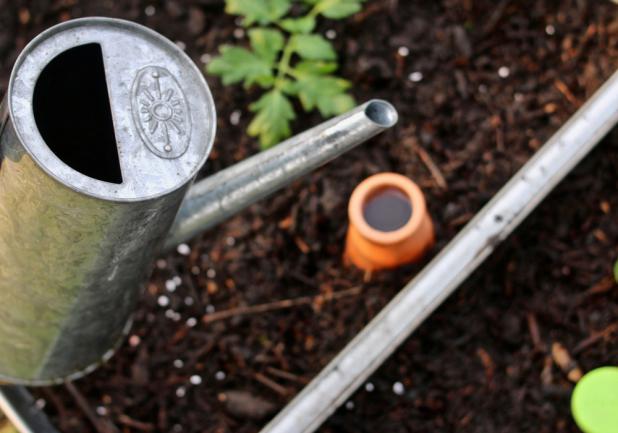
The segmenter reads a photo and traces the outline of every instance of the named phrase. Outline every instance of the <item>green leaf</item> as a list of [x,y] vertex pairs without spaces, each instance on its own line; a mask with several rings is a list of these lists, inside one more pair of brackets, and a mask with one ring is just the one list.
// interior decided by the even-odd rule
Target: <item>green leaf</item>
[[304,17],[298,18],[290,18],[282,20],[279,24],[285,30],[291,33],[299,33],[304,34],[312,32],[316,26],[316,22],[315,17],[309,15]]
[[305,60],[297,63],[293,69],[298,73],[305,75],[323,75],[335,72],[338,66],[336,62],[318,61],[313,61]]
[[331,76],[325,76],[307,75],[305,76],[300,76],[297,82],[297,86],[298,96],[304,109],[309,111],[317,107],[320,112],[324,116],[328,116],[346,111],[350,108],[351,97],[344,98],[346,90],[350,87],[350,83],[343,79]]
[[331,97],[323,98],[319,99],[317,103],[318,109],[323,117],[327,117],[342,114],[350,110],[356,106],[356,101],[351,95],[347,94],[341,94]]
[[616,261],[614,265],[613,272],[615,281],[618,283],[618,261]]
[[249,26],[256,22],[263,25],[276,21],[285,15],[291,7],[292,0],[226,0],[226,13],[240,15],[244,17],[243,26]]
[[260,142],[263,149],[268,148],[291,135],[290,121],[296,118],[292,105],[284,94],[279,89],[274,89],[264,94],[258,101],[250,105],[250,110],[257,113],[247,129],[250,136],[259,136]]
[[324,17],[332,19],[340,19],[345,18],[359,12],[362,8],[362,4],[365,0],[322,0],[318,3],[317,8]]
[[298,92],[298,88],[297,83],[287,79],[283,79],[280,85],[280,89],[286,94],[293,96],[297,96]]
[[223,84],[227,85],[238,82],[243,81],[245,86],[247,87],[256,82],[266,79],[266,77],[272,77],[272,68],[270,64],[255,54],[244,48],[231,46],[222,46],[220,50],[221,54],[210,62],[207,68],[208,72],[222,77]]
[[320,35],[310,34],[306,35],[302,34],[293,35],[291,42],[293,45],[295,52],[301,57],[308,60],[336,60],[336,53],[331,43]]
[[274,65],[276,59],[279,53],[283,49],[284,43],[284,36],[278,29],[256,28],[248,31],[251,46],[257,55],[269,63]]

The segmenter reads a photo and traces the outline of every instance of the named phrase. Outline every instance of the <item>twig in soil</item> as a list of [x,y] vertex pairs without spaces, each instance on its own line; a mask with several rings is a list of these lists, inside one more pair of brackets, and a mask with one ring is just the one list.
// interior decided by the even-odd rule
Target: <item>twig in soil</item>
[[504,14],[506,7],[509,3],[509,0],[502,0],[495,8],[494,6],[493,12],[490,16],[485,26],[483,27],[482,32],[485,35],[492,32],[499,22]]
[[66,381],[65,386],[74,399],[77,405],[85,415],[98,433],[119,433],[118,428],[114,425],[108,419],[97,416],[86,399],[78,390],[73,383]]
[[615,277],[613,276],[608,276],[604,278],[598,283],[586,291],[586,295],[595,295],[607,293],[616,287]]
[[602,339],[605,339],[612,335],[613,333],[618,332],[618,322],[606,326],[606,328],[600,331],[592,333],[591,335],[577,344],[573,350],[574,354],[580,353],[596,343],[597,342]]
[[289,299],[251,306],[245,306],[224,310],[202,316],[203,323],[208,324],[216,321],[238,316],[247,315],[258,314],[276,310],[286,309],[306,305],[312,305],[317,303],[321,304],[327,301],[332,301],[347,297],[359,295],[362,291],[362,287],[354,287],[349,289],[343,290],[326,295],[309,296],[301,297],[294,299]]
[[554,84],[555,86],[572,105],[578,108],[583,104],[575,97],[566,84],[562,81],[558,79],[557,78]]
[[527,322],[530,335],[535,349],[541,352],[545,352],[545,346],[542,341],[540,332],[538,324],[536,317],[533,313],[528,313],[527,318]]
[[439,187],[444,190],[448,190],[448,185],[445,178],[440,170],[426,150],[417,144],[413,144],[413,148],[415,152],[428,169],[434,179]]
[[267,372],[274,376],[287,380],[301,384],[305,385],[305,384],[309,383],[309,379],[301,376],[269,366],[266,368]]
[[143,431],[151,431],[155,430],[155,426],[152,424],[136,420],[135,420],[124,414],[120,414],[117,418],[119,423],[138,430]]
[[617,286],[613,276],[608,276],[603,278],[590,288],[584,292],[579,295],[577,300],[576,305],[578,305],[586,299],[591,296],[607,293]]
[[279,384],[273,380],[261,373],[257,373],[254,375],[254,379],[272,390],[276,393],[284,397],[290,395],[290,390],[287,388]]
[[68,429],[67,422],[67,411],[65,406],[62,400],[49,388],[43,387],[41,389],[47,399],[51,401],[57,412],[58,416],[58,420],[59,426],[61,431],[65,431]]
[[570,381],[576,383],[583,375],[583,374],[577,363],[571,356],[566,348],[560,343],[554,342],[551,347],[551,354],[554,361],[561,369],[567,376]]
[[495,364],[493,360],[487,351],[484,348],[480,347],[477,350],[477,355],[481,361],[485,372],[486,380],[488,386],[492,387],[493,380],[495,371]]

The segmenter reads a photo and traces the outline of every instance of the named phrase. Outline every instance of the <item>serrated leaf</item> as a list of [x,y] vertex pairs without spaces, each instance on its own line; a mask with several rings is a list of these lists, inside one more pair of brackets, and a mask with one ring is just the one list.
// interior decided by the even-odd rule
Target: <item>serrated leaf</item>
[[618,283],[618,261],[616,261],[614,265],[613,272],[615,281]]
[[271,23],[281,18],[287,13],[291,6],[293,0],[226,0],[226,13],[240,15],[244,17],[243,26],[249,26],[256,22],[262,25]]
[[359,12],[362,8],[362,4],[365,0],[321,0],[317,6],[318,9],[323,16],[330,19],[340,19],[345,18]]
[[331,43],[322,36],[313,34],[297,34],[292,37],[291,43],[293,43],[294,51],[301,57],[308,60],[336,60],[336,53]]
[[346,101],[341,100],[336,103],[319,102],[323,99],[329,99],[345,95],[345,91],[350,87],[350,83],[343,79],[331,76],[306,75],[298,78],[297,85],[298,96],[304,109],[308,112],[317,106],[323,116],[327,116],[340,113],[336,110]]
[[220,55],[211,61],[208,65],[207,72],[216,75],[221,76],[222,80],[225,85],[243,81],[245,86],[249,86],[255,82],[266,79],[266,77],[272,77],[272,69],[270,64],[260,57],[244,48],[231,46],[222,46],[220,50]]
[[255,28],[248,31],[251,46],[256,54],[263,59],[273,65],[279,53],[283,48],[284,44],[284,37],[280,30],[264,28]]
[[298,73],[302,75],[323,75],[331,73],[335,71],[338,67],[337,62],[318,61],[308,60],[304,60],[297,63],[293,69]]
[[291,18],[285,19],[280,21],[280,26],[285,30],[291,33],[299,33],[304,34],[312,32],[316,26],[316,22],[315,17],[309,15],[304,17],[298,18]]
[[250,110],[257,113],[247,129],[250,136],[258,136],[263,149],[270,147],[291,134],[290,121],[295,118],[295,114],[292,105],[284,94],[279,89],[274,89],[264,94],[257,102],[250,105]]

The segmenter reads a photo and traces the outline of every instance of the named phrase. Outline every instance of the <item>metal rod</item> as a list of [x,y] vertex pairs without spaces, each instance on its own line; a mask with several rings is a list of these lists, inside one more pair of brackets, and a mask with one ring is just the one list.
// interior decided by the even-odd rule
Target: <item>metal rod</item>
[[575,166],[618,121],[618,71],[569,120],[465,227],[420,274],[404,287],[398,295],[333,359],[306,388],[264,428],[260,433],[309,433],[315,431],[394,351],[491,253]]
[[49,420],[43,411],[36,406],[34,399],[25,387],[8,385],[0,387],[0,408],[16,429],[21,433],[58,433]]
[[270,149],[260,153],[195,184],[189,191],[165,242],[164,249],[170,249],[211,227],[222,222],[251,204],[283,187],[298,178],[325,164],[395,124],[398,118],[396,110],[390,103],[380,100],[372,100],[344,114],[293,137]]

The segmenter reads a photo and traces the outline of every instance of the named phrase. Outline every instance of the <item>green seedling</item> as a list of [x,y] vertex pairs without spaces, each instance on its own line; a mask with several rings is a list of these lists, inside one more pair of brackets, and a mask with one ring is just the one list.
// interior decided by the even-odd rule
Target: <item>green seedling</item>
[[578,383],[572,395],[571,406],[572,415],[580,429],[585,433],[618,433],[618,367],[601,367],[586,374]]
[[[262,148],[267,148],[291,135],[291,122],[297,117],[290,98],[298,98],[304,110],[308,112],[317,109],[323,117],[341,114],[355,106],[354,98],[347,92],[351,85],[349,81],[333,75],[338,68],[337,54],[331,43],[321,35],[314,32],[319,16],[329,19],[343,19],[361,10],[363,0],[226,0],[226,13],[242,16],[242,26],[248,27],[249,48],[226,45],[220,46],[220,54],[209,63],[207,72],[221,77],[224,85],[242,82],[245,88],[257,86],[265,91],[260,98],[248,107],[255,114],[248,128],[248,134],[259,138]],[[295,16],[290,16],[293,8]]]
[[618,283],[618,260],[617,260],[614,265],[613,269],[613,273],[615,281]]

